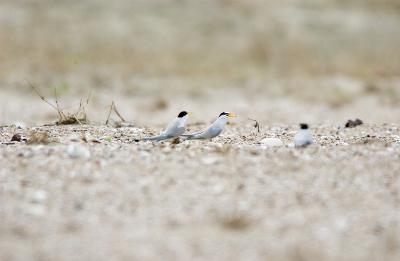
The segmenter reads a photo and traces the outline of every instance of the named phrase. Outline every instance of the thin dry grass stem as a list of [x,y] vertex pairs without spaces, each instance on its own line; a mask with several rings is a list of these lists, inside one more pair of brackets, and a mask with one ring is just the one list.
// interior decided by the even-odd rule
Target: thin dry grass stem
[[254,127],[255,128],[256,128],[258,133],[260,133],[260,126],[258,121],[254,119],[248,118],[250,120],[255,122]]
[[52,107],[53,108],[58,111],[59,111],[56,105],[53,104],[48,101],[37,89],[31,82],[28,82],[29,85],[33,90],[41,99],[42,100]]
[[81,126],[82,124],[82,122],[75,116],[77,115],[73,115],[73,117]]
[[114,101],[113,100],[111,105],[110,108],[107,118],[107,119],[105,124],[107,125],[109,124],[111,115],[113,111],[114,111],[117,116],[119,117],[122,122],[126,122],[126,121],[122,115],[121,115],[117,109],[117,108]]
[[110,107],[109,111],[105,124],[108,125],[112,111],[114,103],[113,101]]
[[126,121],[121,115],[117,109],[115,103],[114,104],[114,111],[121,120],[122,122],[126,122]]
[[88,105],[92,97],[92,89],[90,89],[88,96],[86,100],[86,105]]
[[[74,116],[74,117],[79,124],[82,125],[82,121],[85,122],[87,122],[87,119],[86,108],[83,102],[83,100],[81,97],[80,102],[80,103],[78,111]],[[87,101],[88,103],[88,98]]]
[[[80,102],[78,110],[74,113],[65,113],[63,109],[61,107],[59,103],[58,98],[57,88],[56,87],[54,91],[55,93],[55,100],[56,98],[55,104],[52,103],[47,100],[38,90],[35,85],[34,86],[31,82],[27,82],[32,90],[39,96],[41,100],[45,102],[49,105],[54,109],[56,110],[59,116],[59,120],[54,124],[57,125],[61,125],[80,124],[80,125],[88,123],[88,121],[85,104],[83,103],[83,99],[80,100]],[[91,96],[91,92],[86,100],[86,105],[89,103]]]
[[59,115],[60,119],[65,118],[65,115],[63,115],[62,111],[59,104],[58,100],[57,87],[55,87],[54,90],[55,94],[56,106],[57,111]]

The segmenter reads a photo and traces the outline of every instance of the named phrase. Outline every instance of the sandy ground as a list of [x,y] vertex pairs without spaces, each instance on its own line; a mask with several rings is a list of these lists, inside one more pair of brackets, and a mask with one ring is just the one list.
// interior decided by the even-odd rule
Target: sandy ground
[[[400,58],[400,6],[398,0],[201,0],[106,0],[62,1],[2,0],[0,6],[0,261],[51,260],[327,260],[400,260]],[[189,132],[205,127],[224,110],[240,114],[221,136],[212,141],[186,141],[179,143],[135,143],[134,139],[158,133],[183,109],[193,112],[188,127]],[[89,124],[66,126],[42,126],[57,121],[57,112],[39,99],[29,87],[30,82],[54,104],[56,91],[60,106],[66,112],[76,112],[80,99],[91,98],[86,108]],[[294,149],[291,142],[301,122],[309,123],[317,141],[307,149]],[[111,101],[130,124],[120,128],[104,126]],[[33,133],[47,133],[50,144],[9,143],[14,133],[19,133],[31,140]],[[265,138],[281,138],[284,146],[269,149],[258,143]],[[365,124],[352,129],[337,131],[347,120],[361,118]],[[259,134],[248,118],[257,119],[261,127]]]
[[[264,126],[259,134],[252,126],[235,124],[228,127],[224,135],[212,141],[185,141],[181,143],[135,143],[132,139],[158,131],[132,127],[114,128],[99,126],[74,126],[25,128],[16,131],[28,137],[33,132],[48,132],[53,143],[46,145],[27,145],[22,143],[11,145],[1,145],[0,195],[2,203],[0,209],[0,260],[269,260],[398,260],[400,256],[400,178],[400,126],[395,124],[365,125],[336,133],[336,126],[328,125],[317,126],[312,129],[317,143],[305,150],[291,147],[291,140],[297,129],[294,125]],[[280,137],[285,146],[277,148],[266,148],[257,144],[263,137]],[[69,145],[88,149],[90,154],[72,158],[68,151]],[[8,142],[15,131],[15,127],[2,127],[0,142]],[[189,127],[196,130],[202,125]],[[85,135],[87,142],[80,140]]]

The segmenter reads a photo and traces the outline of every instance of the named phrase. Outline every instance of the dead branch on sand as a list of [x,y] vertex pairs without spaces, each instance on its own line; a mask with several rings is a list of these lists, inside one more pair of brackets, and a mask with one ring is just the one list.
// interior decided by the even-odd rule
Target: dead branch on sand
[[55,100],[56,98],[55,104],[52,103],[45,98],[39,91],[36,87],[35,85],[30,82],[28,82],[28,83],[30,87],[40,98],[43,101],[56,110],[59,116],[59,120],[54,124],[59,125],[67,125],[78,124],[83,125],[81,124],[86,124],[89,122],[86,111],[86,107],[85,106],[89,103],[91,95],[90,94],[86,100],[86,105],[81,98],[80,103],[78,110],[77,111],[73,113],[65,112],[61,107],[58,100],[57,88],[55,88]]

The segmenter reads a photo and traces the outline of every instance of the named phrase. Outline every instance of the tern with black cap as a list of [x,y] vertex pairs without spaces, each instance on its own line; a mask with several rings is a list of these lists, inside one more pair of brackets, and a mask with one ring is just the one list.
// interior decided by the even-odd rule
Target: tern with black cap
[[300,129],[294,138],[294,143],[295,147],[305,147],[309,145],[313,144],[313,137],[309,129],[309,128],[308,124],[302,123],[300,125]]
[[[184,111],[183,111],[179,113],[179,114],[167,127],[160,135],[152,137],[148,137],[143,139],[140,140],[142,141],[160,141],[179,137],[180,136],[185,132],[185,128],[188,117],[191,113]],[[136,142],[141,141],[139,140],[135,140]]]
[[210,126],[203,130],[202,131],[190,134],[182,135],[182,136],[187,138],[188,140],[203,139],[211,139],[221,134],[229,120],[229,118],[236,117],[237,117],[234,113],[226,112],[222,112],[219,116]]

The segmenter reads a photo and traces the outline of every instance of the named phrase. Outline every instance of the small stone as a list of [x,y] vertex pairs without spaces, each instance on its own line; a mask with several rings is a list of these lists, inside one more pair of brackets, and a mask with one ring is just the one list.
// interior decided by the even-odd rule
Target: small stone
[[33,195],[33,202],[38,203],[40,203],[46,200],[47,198],[47,192],[43,190],[37,190],[39,191],[35,191]]
[[46,213],[46,208],[42,205],[37,205],[32,204],[32,205],[26,208],[26,212],[31,215],[33,216],[40,217],[44,216]]
[[135,124],[132,122],[121,121],[120,123],[119,121],[119,126],[120,128],[127,127],[135,127]]
[[353,128],[355,127],[363,124],[363,121],[357,118],[357,119],[354,120],[354,121],[350,119],[346,122],[345,127],[346,128]]
[[172,142],[170,143],[175,145],[180,143],[181,142],[179,137],[176,138],[171,141]]
[[172,148],[170,147],[166,147],[162,149],[162,152],[168,154],[172,152]]
[[337,218],[334,220],[334,224],[337,231],[341,232],[345,232],[349,227],[349,223],[347,219],[345,218]]
[[213,191],[215,194],[221,194],[224,190],[224,186],[220,184],[216,184],[215,186],[214,184]]
[[79,135],[75,134],[73,136],[72,134],[69,138],[70,141],[73,142],[78,142],[82,139],[81,138]]
[[72,158],[83,158],[87,159],[90,158],[90,151],[85,147],[81,145],[69,145],[67,149],[67,154]]
[[34,156],[34,152],[31,150],[23,150],[25,151],[18,152],[17,155],[19,157],[28,158],[32,158]]
[[206,165],[212,165],[216,164],[219,160],[218,158],[214,157],[205,157],[203,158],[202,159],[202,163]]
[[261,139],[260,144],[263,146],[268,148],[275,147],[280,147],[284,145],[281,139],[277,138],[266,138],[262,140]]
[[22,137],[21,134],[17,134],[19,133],[15,134],[14,134],[11,139],[11,141],[20,142],[22,141]]
[[92,138],[88,140],[93,143],[98,143],[99,144],[102,142],[100,140],[95,138]]
[[249,151],[250,154],[256,156],[256,155],[260,155],[260,149],[250,148]]

